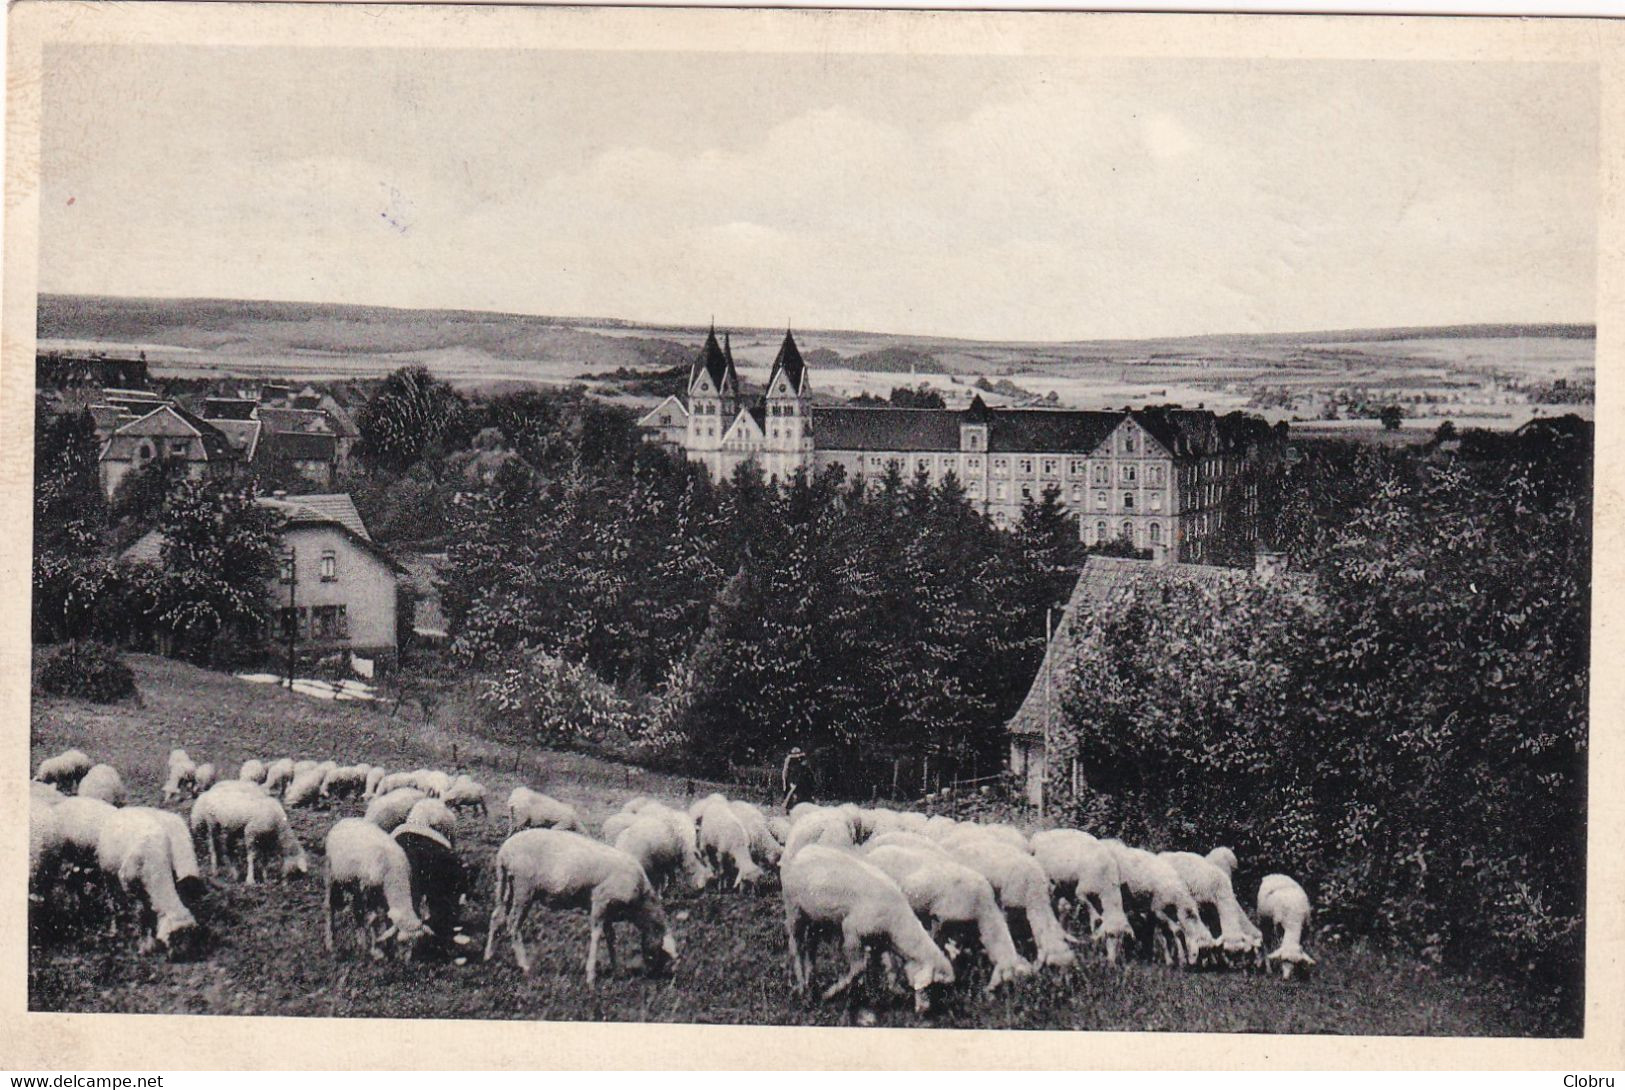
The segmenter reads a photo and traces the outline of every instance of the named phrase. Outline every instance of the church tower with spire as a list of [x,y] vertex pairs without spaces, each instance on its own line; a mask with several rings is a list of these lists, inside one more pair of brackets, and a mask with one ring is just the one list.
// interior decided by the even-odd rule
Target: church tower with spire
[[713,322],[700,352],[691,366],[687,385],[688,415],[686,448],[693,459],[705,462],[718,479],[723,477],[722,453],[724,436],[740,411],[739,381],[730,352],[718,343]]
[[813,440],[809,399],[808,369],[789,328],[772,365],[765,392],[766,463],[763,469],[771,476],[786,480],[799,469],[813,469]]

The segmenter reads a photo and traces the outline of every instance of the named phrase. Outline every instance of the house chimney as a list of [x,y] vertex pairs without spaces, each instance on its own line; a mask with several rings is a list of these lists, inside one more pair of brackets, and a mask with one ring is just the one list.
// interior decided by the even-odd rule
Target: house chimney
[[1254,569],[1255,575],[1262,581],[1268,581],[1287,569],[1288,559],[1285,553],[1262,546],[1256,547]]

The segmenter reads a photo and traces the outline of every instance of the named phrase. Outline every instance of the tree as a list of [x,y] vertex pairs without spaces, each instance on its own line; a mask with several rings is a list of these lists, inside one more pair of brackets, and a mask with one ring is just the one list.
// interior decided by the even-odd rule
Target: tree
[[1379,413],[1379,418],[1384,429],[1392,431],[1399,429],[1403,422],[1404,416],[1402,408],[1396,404],[1390,404],[1383,407]]
[[163,577],[158,588],[156,608],[157,631],[170,652],[209,664],[225,655],[248,652],[262,646],[270,628],[271,606],[266,585],[277,572],[281,516],[258,502],[252,489],[214,480],[182,482],[168,495],[159,518]]
[[449,385],[434,378],[425,367],[407,367],[395,371],[385,379],[373,397],[357,413],[356,424],[360,434],[356,449],[359,455],[370,464],[398,473],[421,459],[459,448],[471,423],[463,397]]

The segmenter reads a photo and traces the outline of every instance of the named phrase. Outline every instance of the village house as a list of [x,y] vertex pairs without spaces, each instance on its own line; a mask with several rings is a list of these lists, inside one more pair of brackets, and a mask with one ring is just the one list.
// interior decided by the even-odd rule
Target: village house
[[964,487],[969,503],[1001,528],[1017,525],[1024,504],[1054,487],[1067,511],[1078,520],[1080,539],[1093,546],[1119,541],[1182,561],[1201,561],[1227,525],[1244,541],[1254,538],[1260,492],[1255,471],[1281,457],[1280,435],[1261,418],[1168,406],[1103,411],[990,407],[977,395],[965,408],[923,409],[882,406],[824,406],[811,403],[811,373],[792,334],[787,330],[761,397],[746,403],[726,333],[720,343],[713,328],[690,370],[686,401],[671,397],[639,421],[647,439],[681,449],[689,460],[704,464],[714,479],[725,480],[744,462],[754,462],[770,480],[841,464],[849,476],[877,480],[894,467],[907,478],[921,472],[934,485],[951,475]]
[[[397,656],[398,583],[408,574],[383,547],[374,542],[348,493],[264,497],[258,502],[283,514],[282,554],[277,575],[267,582],[267,595],[276,613],[272,639],[284,647],[291,633],[300,658],[343,652],[387,667]],[[153,529],[123,553],[124,560],[141,563],[162,563],[163,536]]]
[[175,404],[161,401],[148,411],[115,427],[102,446],[99,458],[100,481],[105,494],[111,498],[125,479],[133,472],[161,458],[179,467],[185,477],[192,479],[234,473],[240,466],[238,455],[225,435],[212,425]]

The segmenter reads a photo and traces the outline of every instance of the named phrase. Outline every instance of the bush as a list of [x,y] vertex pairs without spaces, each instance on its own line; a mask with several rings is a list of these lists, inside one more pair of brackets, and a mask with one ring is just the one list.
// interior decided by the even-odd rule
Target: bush
[[136,694],[134,675],[115,649],[99,642],[70,643],[54,651],[46,659],[38,676],[41,690],[50,695],[75,697],[99,703],[111,703]]

